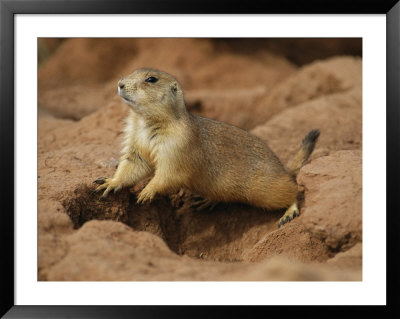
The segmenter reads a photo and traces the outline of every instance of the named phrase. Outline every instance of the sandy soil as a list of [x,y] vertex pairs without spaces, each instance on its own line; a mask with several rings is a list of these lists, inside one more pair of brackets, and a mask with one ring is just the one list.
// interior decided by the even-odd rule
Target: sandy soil
[[[276,39],[272,40],[216,39],[41,39],[39,43],[38,176],[38,280],[308,280],[362,280],[362,73],[361,40],[349,39]],[[190,209],[190,194],[186,191],[158,197],[149,205],[136,205],[136,195],[147,181],[99,201],[99,195],[91,193],[95,186],[92,181],[100,176],[112,176],[118,163],[123,122],[129,108],[117,96],[116,84],[119,78],[140,67],[154,67],[174,74],[182,84],[188,109],[195,113],[236,125],[264,139],[285,164],[295,152],[304,135],[311,129],[320,128],[321,136],[308,164],[300,170],[297,179],[302,196],[301,215],[279,229],[277,223],[282,214],[240,204],[219,204],[210,212],[195,212]]]

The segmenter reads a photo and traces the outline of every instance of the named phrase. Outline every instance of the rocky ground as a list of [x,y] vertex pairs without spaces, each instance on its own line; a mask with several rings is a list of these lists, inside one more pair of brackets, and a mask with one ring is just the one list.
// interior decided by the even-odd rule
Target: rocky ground
[[[124,280],[307,280],[362,280],[362,74],[361,39],[282,39],[278,40],[168,39],[41,39],[39,43],[38,156],[38,280]],[[321,135],[309,163],[300,170],[297,180],[304,199],[301,204],[301,215],[281,228],[276,225],[283,212],[270,212],[240,204],[220,204],[209,212],[192,212],[188,192],[157,197],[150,205],[136,205],[136,195],[144,183],[110,196],[104,201],[98,201],[99,195],[91,193],[95,186],[92,181],[100,176],[112,176],[118,162],[123,122],[129,108],[117,96],[116,84],[119,78],[140,67],[154,67],[176,75],[184,90],[187,107],[193,112],[241,127],[264,139],[285,164],[295,152],[304,136],[310,129],[319,128]]]

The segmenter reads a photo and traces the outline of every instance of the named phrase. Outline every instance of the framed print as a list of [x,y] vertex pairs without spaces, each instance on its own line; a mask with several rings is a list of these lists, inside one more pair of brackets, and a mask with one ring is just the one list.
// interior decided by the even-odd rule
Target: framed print
[[306,315],[311,306],[340,315],[372,311],[385,318],[398,313],[393,290],[396,280],[394,201],[396,176],[399,91],[399,3],[352,2],[346,8],[329,1],[322,7],[306,1],[278,3],[263,6],[255,4],[224,6],[206,3],[188,5],[180,2],[108,1],[1,1],[1,130],[4,206],[2,300],[1,314],[6,318],[73,317],[150,317],[223,315],[232,311]]

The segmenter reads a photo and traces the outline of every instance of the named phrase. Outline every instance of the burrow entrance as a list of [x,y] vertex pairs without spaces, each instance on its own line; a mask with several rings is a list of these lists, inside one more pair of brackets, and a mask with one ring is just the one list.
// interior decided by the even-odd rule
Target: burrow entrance
[[160,237],[164,240],[170,249],[179,255],[186,255],[190,257],[216,261],[231,262],[246,261],[244,257],[245,253],[270,232],[277,228],[277,223],[283,212],[271,212],[241,204],[218,204],[212,211],[194,211],[190,207],[190,194],[180,193],[168,196],[158,196],[151,204],[141,205],[136,204],[136,195],[134,190],[124,189],[115,194],[110,194],[108,198],[103,201],[99,200],[100,194],[92,192],[92,188],[82,185],[62,200],[63,205],[73,222],[75,228],[79,228],[86,222],[93,219],[103,220],[107,219],[123,222],[134,230],[147,231]]

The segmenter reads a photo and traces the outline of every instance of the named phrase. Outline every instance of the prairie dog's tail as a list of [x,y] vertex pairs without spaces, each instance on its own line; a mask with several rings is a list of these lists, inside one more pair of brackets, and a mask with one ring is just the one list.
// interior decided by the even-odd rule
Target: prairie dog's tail
[[288,171],[294,175],[297,175],[300,169],[305,163],[309,157],[313,150],[320,134],[320,130],[314,129],[316,130],[311,130],[304,138],[301,145],[300,150],[296,153],[292,159],[290,159],[287,165]]

